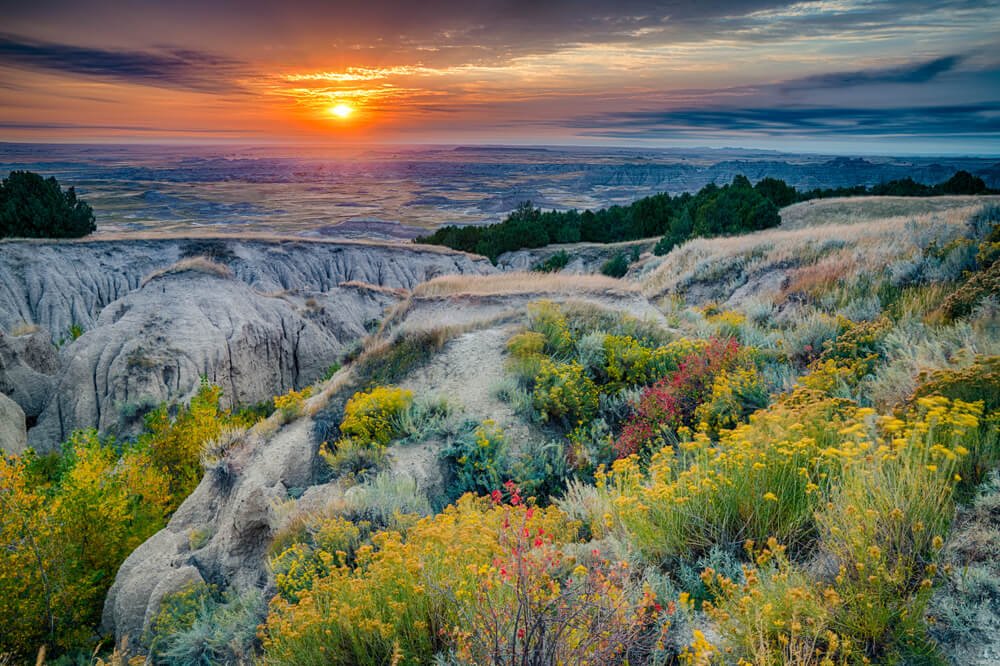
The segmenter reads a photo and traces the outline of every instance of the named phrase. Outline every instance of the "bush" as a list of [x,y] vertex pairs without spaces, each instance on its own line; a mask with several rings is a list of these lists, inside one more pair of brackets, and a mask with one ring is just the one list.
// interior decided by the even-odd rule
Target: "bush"
[[541,364],[539,373],[536,377],[533,398],[534,407],[544,422],[557,422],[570,427],[584,424],[590,421],[596,413],[599,404],[598,391],[593,381],[584,374],[582,366],[575,361],[568,363],[555,363],[548,359],[544,359]]
[[915,401],[920,398],[938,395],[967,402],[983,401],[985,412],[989,414],[1000,408],[1000,356],[980,357],[967,367],[953,370],[949,369],[937,370],[923,375],[911,401]]
[[540,333],[544,338],[543,352],[551,356],[565,356],[572,352],[573,344],[573,338],[568,326],[567,319],[559,307],[550,301],[543,300],[531,303],[527,306],[529,325],[529,330]]
[[328,443],[323,443],[319,450],[319,455],[326,462],[332,478],[350,481],[360,481],[373,476],[390,465],[385,447],[367,442],[360,442],[350,438],[341,438],[333,446],[332,451]]
[[601,269],[601,273],[608,276],[616,278],[621,278],[625,276],[628,271],[629,265],[629,258],[623,253],[618,253],[611,259],[602,264]]
[[312,394],[312,387],[306,387],[298,392],[291,388],[286,394],[273,397],[274,408],[281,412],[283,419],[287,423],[299,417],[305,402]]
[[203,380],[199,389],[188,405],[179,407],[172,419],[168,405],[162,405],[145,416],[146,432],[138,438],[139,445],[147,450],[153,464],[164,471],[170,480],[172,498],[171,510],[177,507],[195,488],[203,475],[202,454],[206,445],[232,430],[248,427],[259,419],[254,413],[236,414],[220,408],[221,389]]
[[411,406],[413,399],[412,391],[391,387],[378,387],[368,392],[357,392],[346,404],[344,417],[339,427],[343,437],[354,439],[363,444],[387,445],[401,434],[398,419],[399,415]]
[[95,636],[106,594],[122,561],[137,547],[165,524],[170,511],[179,501],[171,497],[170,480],[142,446],[128,446],[120,455],[113,440],[102,440],[93,430],[74,433],[64,446],[62,459],[40,458],[29,452],[20,457],[0,456],[0,620],[4,628],[0,635],[0,654],[9,652],[28,661],[43,643],[49,647],[50,655],[90,644]]
[[984,270],[973,273],[954,291],[946,298],[940,309],[941,316],[947,321],[952,321],[970,315],[978,304],[984,299],[992,294],[1000,293],[1000,262],[996,262]]
[[569,254],[564,250],[560,250],[534,266],[531,270],[542,272],[556,272],[561,270],[567,266],[570,260]]
[[597,550],[592,555],[593,561],[581,562],[569,557],[548,532],[530,524],[532,514],[506,508],[507,515],[497,540],[501,553],[483,573],[472,593],[471,604],[456,596],[459,620],[454,631],[458,658],[465,663],[513,666],[519,664],[577,664],[593,666],[614,663],[640,662],[664,636],[654,630],[661,608],[649,589],[642,593],[632,586],[627,569],[600,558]]
[[733,340],[723,341],[714,338],[703,351],[686,355],[679,364],[677,371],[643,391],[634,415],[627,421],[615,446],[620,457],[647,451],[664,442],[663,435],[668,432],[675,432],[682,426],[691,426],[696,408],[710,397],[717,374],[731,367],[736,360],[740,346]]
[[200,664],[219,664],[225,666],[236,666],[254,661],[258,642],[256,634],[258,625],[265,619],[267,606],[262,591],[252,590],[243,594],[221,593],[202,583],[191,585],[186,589],[165,597],[161,603],[159,612],[151,624],[150,651],[154,663],[169,666],[194,666]]
[[542,505],[547,505],[552,497],[561,495],[572,475],[572,470],[564,442],[558,441],[541,442],[533,441],[528,444],[512,466],[511,477],[516,480],[527,497],[534,498]]
[[720,632],[737,656],[748,663],[767,665],[812,666],[853,664],[861,661],[858,646],[848,638],[837,633],[836,610],[842,601],[831,586],[819,586],[789,561],[782,546],[772,539],[767,546],[753,554],[758,566],[746,568],[746,581],[740,583],[710,568],[705,570],[703,580],[716,603],[706,605],[709,615],[718,623]]
[[717,434],[722,428],[732,428],[743,422],[754,412],[767,406],[770,398],[761,375],[755,368],[730,370],[724,370],[716,375],[709,398],[696,408],[693,421],[707,425],[710,434]]
[[345,495],[342,510],[344,517],[361,525],[370,525],[373,530],[398,529],[432,513],[431,503],[415,479],[404,474],[381,473],[369,482],[350,488]]
[[773,536],[795,548],[804,548],[815,529],[814,514],[821,497],[821,490],[835,481],[843,460],[860,454],[854,443],[855,431],[838,434],[861,413],[844,401],[822,397],[802,389],[753,416],[749,423],[719,433],[719,442],[714,442],[702,431],[673,445],[664,447],[653,455],[645,479],[636,456],[616,460],[611,477],[613,492],[621,496],[619,517],[639,550],[655,564],[680,556],[693,557],[717,545],[725,549],[738,549],[746,537],[761,541]]
[[467,613],[460,606],[474,604],[483,570],[504,553],[500,538],[503,523],[524,524],[530,532],[551,535],[555,543],[574,538],[575,531],[559,510],[496,506],[488,499],[467,496],[435,516],[422,519],[407,530],[406,538],[394,531],[377,533],[372,538],[373,545],[358,548],[355,567],[337,566],[312,581],[308,594],[297,595],[297,601],[280,594],[271,603],[267,624],[263,630],[264,664],[305,666],[314,665],[374,666],[389,663],[430,663],[434,654],[450,646],[449,633]]
[[741,586],[709,569],[703,574],[708,586],[719,595],[719,605],[710,611],[739,655],[759,663],[782,663],[780,655],[792,656],[796,663],[818,663],[812,659],[850,663],[935,657],[935,650],[926,635],[923,617],[938,571],[938,559],[952,515],[954,491],[964,470],[976,464],[981,406],[938,397],[921,399],[917,409],[902,418],[881,419],[877,433],[866,432],[860,424],[839,430],[845,440],[836,447],[842,458],[842,472],[835,483],[818,491],[824,498],[815,517],[819,540],[816,548],[830,559],[828,581],[819,585],[784,556],[784,548],[773,538],[762,551],[753,551],[758,567],[746,569],[746,583]]
[[457,498],[468,492],[478,495],[484,495],[499,487],[510,475],[507,447],[503,432],[493,421],[487,420],[470,432],[458,437],[441,455],[446,462],[449,472],[448,493],[451,498]]
[[54,177],[45,178],[32,172],[22,171],[12,171],[0,184],[0,237],[47,238],[70,238],[86,236],[96,230],[93,211],[89,205],[76,197],[75,188],[71,187],[64,192]]
[[389,344],[364,353],[357,359],[355,373],[361,386],[368,388],[381,385],[388,385],[398,381],[414,369],[423,365],[450,340],[454,333],[451,329],[444,328],[399,335]]

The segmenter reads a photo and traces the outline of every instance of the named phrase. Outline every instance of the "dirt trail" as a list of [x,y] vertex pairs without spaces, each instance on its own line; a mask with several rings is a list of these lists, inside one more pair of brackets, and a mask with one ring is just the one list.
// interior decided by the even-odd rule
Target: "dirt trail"
[[504,376],[506,340],[515,332],[515,326],[507,326],[476,330],[461,335],[448,343],[444,350],[427,365],[413,372],[401,385],[418,395],[425,394],[445,396],[455,407],[463,409],[468,418],[478,420],[492,419],[504,430],[509,442],[515,450],[530,439],[544,438],[544,434],[522,420],[507,403],[502,402],[494,394],[494,389]]

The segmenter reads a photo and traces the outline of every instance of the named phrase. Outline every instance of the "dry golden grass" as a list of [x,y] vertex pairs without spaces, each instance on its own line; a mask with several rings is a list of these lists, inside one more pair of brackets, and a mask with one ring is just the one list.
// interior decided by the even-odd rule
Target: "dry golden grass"
[[216,262],[205,256],[198,256],[182,259],[172,265],[152,272],[145,276],[141,282],[141,287],[156,279],[167,275],[188,272],[196,272],[229,279],[233,277],[232,271],[226,266]]
[[558,273],[512,272],[499,274],[479,276],[453,275],[442,276],[416,286],[413,291],[413,296],[428,298],[461,295],[486,296],[524,294],[579,294],[583,293],[615,295],[633,295],[638,292],[638,287],[621,280],[601,275],[570,275]]
[[835,252],[820,259],[816,263],[799,268],[794,271],[783,290],[784,294],[799,293],[814,293],[829,285],[842,276],[856,273],[862,268],[858,262],[858,258],[853,251],[841,251]]
[[370,291],[402,298],[407,297],[410,292],[406,289],[383,286],[357,280],[339,282],[338,287],[345,288],[352,288],[365,291]]
[[964,234],[968,228],[968,220],[982,206],[969,206],[915,216],[901,216],[870,220],[866,224],[835,223],[799,228],[777,228],[740,236],[694,239],[673,250],[642,282],[644,295],[651,298],[677,292],[683,285],[702,280],[718,280],[722,275],[739,273],[749,275],[782,268],[791,270],[790,281],[795,282],[797,271],[802,271],[801,285],[837,279],[848,272],[880,270],[890,263],[915,254],[933,240],[947,242]]
[[[15,337],[33,334],[41,330],[40,326],[33,323],[23,322],[16,325],[10,330],[10,335]],[[1,662],[0,666],[2,666]]]
[[944,212],[957,208],[977,207],[989,203],[1000,203],[1000,195],[980,196],[896,197],[889,196],[879,197],[860,197],[817,199],[791,205],[781,210],[782,228],[790,229],[829,224],[858,224],[891,217],[914,216]]

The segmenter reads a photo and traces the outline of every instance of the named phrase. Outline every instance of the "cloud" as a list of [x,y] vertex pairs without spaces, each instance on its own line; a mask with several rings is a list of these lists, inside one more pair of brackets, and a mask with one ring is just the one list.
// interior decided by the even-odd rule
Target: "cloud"
[[624,137],[644,138],[668,135],[678,137],[705,137],[717,133],[749,133],[764,136],[801,135],[816,136],[943,136],[1000,135],[1000,103],[906,108],[851,108],[829,107],[786,108],[782,107],[683,109],[655,112],[626,112],[578,119],[569,124],[585,136]]
[[805,77],[786,82],[780,86],[782,90],[799,90],[821,88],[841,88],[875,84],[911,84],[926,83],[947,72],[951,71],[965,59],[963,55],[949,55],[924,62],[883,69],[875,69],[829,73]]
[[8,34],[0,34],[0,64],[115,80],[154,86],[211,92],[232,91],[238,88],[231,80],[242,67],[238,61],[205,52],[187,49],[164,49],[157,51],[110,50],[47,42]]
[[[830,73],[792,79],[771,84],[676,91],[641,100],[631,109],[577,116],[562,124],[585,136],[648,138],[657,137],[708,137],[715,133],[735,133],[764,136],[949,136],[1000,136],[1000,101],[995,94],[975,97],[967,91],[977,89],[994,90],[1000,71],[995,64],[985,68],[972,68],[951,78],[947,84],[938,79],[968,59],[966,55],[956,54],[893,67]],[[886,93],[884,86],[898,84],[891,95]],[[949,105],[937,102],[948,98]]]
[[147,125],[125,125],[90,123],[56,122],[34,122],[6,121],[0,120],[0,128],[13,129],[101,129],[167,132],[214,132],[214,130],[171,129]]

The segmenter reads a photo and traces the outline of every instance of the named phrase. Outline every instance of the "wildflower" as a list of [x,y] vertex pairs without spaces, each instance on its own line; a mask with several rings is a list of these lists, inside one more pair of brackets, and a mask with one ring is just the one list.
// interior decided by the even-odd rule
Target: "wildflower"
[[777,502],[779,501],[777,495],[776,495],[772,492],[768,492],[763,495],[763,499],[768,501]]

